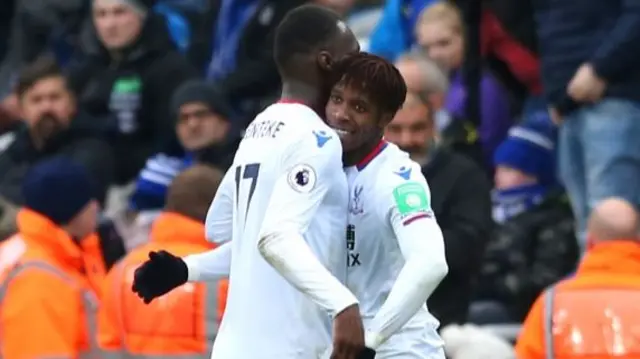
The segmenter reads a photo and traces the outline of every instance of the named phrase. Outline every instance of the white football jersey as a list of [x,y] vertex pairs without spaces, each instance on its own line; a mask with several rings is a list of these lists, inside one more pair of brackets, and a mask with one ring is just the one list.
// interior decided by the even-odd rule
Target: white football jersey
[[[222,221],[232,221],[230,283],[225,313],[212,352],[212,359],[305,359],[317,357],[331,344],[331,320],[328,314],[289,283],[263,258],[258,249],[260,230],[271,223],[306,228],[304,238],[322,264],[340,280],[345,281],[346,272],[343,259],[346,254],[343,241],[348,201],[348,187],[342,164],[342,150],[339,138],[308,106],[292,103],[277,103],[267,108],[249,125],[237,152],[232,166],[225,176],[211,208],[214,212],[220,207],[220,218],[211,221],[208,238],[226,240],[228,235],[215,232]],[[232,216],[224,213],[225,198],[227,204],[233,207]]]
[[[347,285],[358,298],[363,319],[366,329],[387,298],[405,262],[393,229],[399,226],[405,226],[417,220],[435,220],[430,204],[430,192],[419,165],[411,160],[407,154],[395,145],[382,141],[370,156],[357,165],[346,169],[350,193],[348,221],[346,238],[347,250]],[[426,302],[413,318],[377,350],[380,358],[395,357],[399,347],[404,351],[417,351],[423,354],[414,357],[429,358],[441,352],[443,343],[437,332],[438,320],[427,311]]]

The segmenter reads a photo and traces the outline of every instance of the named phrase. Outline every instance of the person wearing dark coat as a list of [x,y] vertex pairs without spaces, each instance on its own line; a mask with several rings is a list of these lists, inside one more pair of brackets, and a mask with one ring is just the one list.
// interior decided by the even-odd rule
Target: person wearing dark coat
[[4,238],[14,230],[16,209],[24,203],[21,187],[29,169],[38,163],[59,156],[66,157],[84,166],[92,178],[95,192],[98,199],[103,201],[113,178],[115,160],[111,148],[99,128],[95,126],[95,119],[77,109],[73,94],[69,89],[62,71],[53,59],[42,58],[25,68],[19,77],[16,90],[23,122],[10,133],[3,136],[3,143],[0,149],[0,237]]
[[460,324],[467,322],[467,311],[471,300],[472,284],[479,267],[485,243],[492,228],[490,195],[491,185],[483,169],[473,161],[442,146],[437,137],[434,124],[434,112],[431,105],[415,94],[409,93],[403,107],[386,129],[385,138],[409,153],[412,159],[420,164],[431,191],[431,206],[443,233],[449,273],[429,299],[427,303],[429,310],[441,322],[441,328],[453,323]]
[[154,5],[155,0],[94,0],[92,22],[83,35],[83,53],[81,58],[70,65],[69,70],[70,83],[77,94],[80,107],[98,120],[104,131],[110,133],[110,142],[118,159],[115,182],[120,186],[133,180],[144,165],[147,158],[154,153],[169,148],[178,153],[182,151],[175,136],[170,104],[172,93],[183,83],[197,76],[197,71],[176,48],[170,37],[166,23],[163,17],[148,10]]
[[471,306],[471,320],[480,324],[491,322],[522,322],[534,301],[545,288],[563,278],[574,270],[578,259],[578,246],[574,233],[574,221],[568,198],[556,181],[555,137],[557,129],[547,120],[530,120],[511,129],[509,137],[500,145],[494,157],[494,163],[496,167],[493,216],[497,224],[486,250],[474,296],[477,303]]

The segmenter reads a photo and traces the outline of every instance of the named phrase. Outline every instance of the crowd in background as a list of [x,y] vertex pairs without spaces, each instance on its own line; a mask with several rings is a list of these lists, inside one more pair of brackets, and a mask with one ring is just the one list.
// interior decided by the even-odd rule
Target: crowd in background
[[[22,335],[54,328],[54,332],[82,336],[81,350],[88,350],[95,337],[102,350],[176,354],[180,350],[204,351],[206,345],[197,340],[166,344],[194,329],[200,339],[212,336],[223,311],[226,282],[182,290],[170,303],[184,320],[162,324],[134,297],[125,297],[132,270],[150,248],[177,248],[184,254],[211,249],[202,232],[206,210],[225,171],[230,165],[244,130],[253,117],[279,97],[280,81],[272,56],[273,33],[288,10],[305,3],[316,3],[342,13],[364,49],[395,63],[409,89],[405,104],[385,131],[385,139],[398,145],[420,164],[431,189],[431,204],[444,235],[449,273],[427,304],[439,321],[452,358],[493,358],[503,348],[509,357],[516,354],[507,342],[513,341],[526,318],[516,352],[520,358],[543,358],[550,351],[596,355],[614,350],[601,336],[623,337],[620,352],[629,353],[640,348],[617,329],[603,335],[582,317],[570,324],[565,317],[592,315],[603,325],[605,307],[626,315],[621,326],[638,326],[632,300],[616,300],[635,296],[640,270],[636,208],[640,197],[640,70],[634,66],[640,58],[640,0],[526,0],[401,0],[371,1],[339,0],[53,0],[45,1],[9,1],[0,14],[0,233],[0,250],[0,308],[2,314],[1,357],[12,359],[58,354],[19,342]],[[75,325],[91,315],[78,315],[69,281],[81,280],[83,292],[96,294],[102,304],[96,333],[78,335]],[[26,257],[49,265],[32,267],[65,279],[57,283],[41,273],[25,283],[22,296],[5,296],[11,282],[19,279],[13,268]],[[192,296],[202,296],[215,308],[202,326],[193,323],[212,308]],[[583,339],[568,338],[575,325],[586,327]],[[51,293],[63,309],[50,308],[43,302]],[[566,278],[579,282],[545,289]],[[20,308],[27,308],[29,317],[16,316]],[[563,322],[553,324],[558,309]],[[516,331],[499,332],[514,323]],[[571,288],[583,291],[571,298]]]

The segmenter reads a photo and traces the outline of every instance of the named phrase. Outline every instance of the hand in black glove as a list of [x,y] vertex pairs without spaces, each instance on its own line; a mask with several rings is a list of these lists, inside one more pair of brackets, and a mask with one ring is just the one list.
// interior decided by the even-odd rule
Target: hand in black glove
[[376,355],[376,351],[368,347],[365,347],[360,353],[357,358],[358,359],[374,359]]
[[188,268],[183,260],[166,251],[162,250],[157,252],[153,251],[149,253],[149,259],[134,271],[134,281],[131,289],[143,300],[145,304],[149,304],[152,300],[167,293],[177,287],[187,282],[188,276]]

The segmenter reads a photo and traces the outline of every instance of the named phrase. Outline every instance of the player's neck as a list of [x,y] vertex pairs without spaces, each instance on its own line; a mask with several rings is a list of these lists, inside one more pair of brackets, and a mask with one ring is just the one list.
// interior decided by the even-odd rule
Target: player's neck
[[285,80],[282,86],[282,90],[280,100],[290,102],[297,102],[308,106],[315,109],[318,99],[318,90],[314,87],[302,82],[294,80]]
[[351,151],[343,153],[343,165],[346,167],[355,166],[362,162],[371,155],[374,150],[379,146],[381,139],[367,143],[360,147]]

